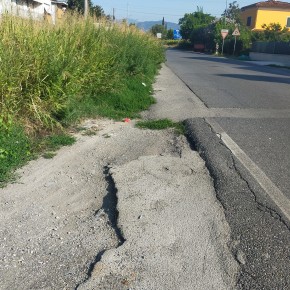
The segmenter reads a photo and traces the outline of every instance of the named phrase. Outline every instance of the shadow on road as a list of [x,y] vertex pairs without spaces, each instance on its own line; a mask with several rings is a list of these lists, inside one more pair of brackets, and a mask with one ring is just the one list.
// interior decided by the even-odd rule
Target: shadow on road
[[[238,65],[234,68],[248,70],[256,72],[260,72],[270,74],[277,74],[275,75],[290,77],[290,70],[279,68],[267,66],[263,66],[255,64],[256,63],[247,62],[239,60],[224,58],[192,52],[187,53],[191,55],[187,57],[182,57],[188,59],[206,61],[221,64],[227,64]],[[290,84],[290,80],[289,78],[289,82]]]
[[260,75],[256,75],[238,74],[216,74],[217,76],[226,77],[232,78],[241,79],[252,81],[269,82],[277,83],[281,83],[290,84],[290,78],[285,78],[269,76]]

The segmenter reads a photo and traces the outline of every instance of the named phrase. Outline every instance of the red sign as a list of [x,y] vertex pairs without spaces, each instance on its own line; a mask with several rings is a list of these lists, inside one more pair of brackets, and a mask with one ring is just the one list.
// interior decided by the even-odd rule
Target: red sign
[[222,38],[225,39],[228,34],[228,30],[226,29],[222,29],[221,32]]

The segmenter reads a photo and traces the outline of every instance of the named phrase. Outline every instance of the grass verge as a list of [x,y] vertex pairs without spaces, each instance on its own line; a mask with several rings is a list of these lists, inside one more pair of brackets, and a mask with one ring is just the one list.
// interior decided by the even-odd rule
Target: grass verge
[[[158,68],[164,60],[164,49],[161,42],[149,35],[133,27],[129,27],[111,23],[106,20],[100,26],[96,27],[94,19],[89,18],[85,20],[81,15],[72,15],[68,12],[62,20],[55,25],[51,25],[47,22],[34,21],[5,14],[1,16],[0,37],[0,53],[1,57],[0,88],[0,183],[5,183],[12,175],[13,171],[38,154],[42,154],[47,158],[53,157],[58,147],[68,144],[73,141],[56,133],[61,132],[85,118],[101,116],[117,119],[138,117],[140,111],[147,109],[154,101],[151,95],[152,84]],[[52,137],[42,137],[48,135]]]
[[135,118],[139,117],[139,112],[145,110],[155,102],[155,101],[151,94],[152,90],[152,85],[153,79],[149,79],[146,84],[142,76],[130,76],[120,84],[119,88],[111,92],[109,91],[104,93],[97,98],[93,97],[88,98],[85,100],[78,102],[71,103],[66,114],[66,118],[62,122],[68,125],[82,118],[92,118],[98,116],[106,117],[118,120],[120,120],[126,117],[131,118]]

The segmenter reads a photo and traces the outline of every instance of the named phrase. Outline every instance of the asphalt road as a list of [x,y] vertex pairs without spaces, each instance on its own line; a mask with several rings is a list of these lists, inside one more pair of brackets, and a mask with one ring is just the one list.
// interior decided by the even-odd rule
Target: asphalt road
[[167,64],[186,84],[213,114],[210,115],[234,141],[282,192],[290,200],[290,129],[290,70],[253,64],[249,62],[244,62],[185,51],[167,50]]
[[[169,50],[167,56],[167,66],[163,66],[154,89],[157,101],[143,117],[150,119],[170,118],[176,121],[184,121],[186,125],[186,135],[193,149],[198,151],[204,160],[213,180],[217,198],[223,207],[226,219],[230,227],[230,242],[228,246],[240,267],[236,286],[238,290],[266,289],[273,290],[290,289],[290,269],[289,265],[290,249],[290,206],[288,177],[289,173],[289,134],[287,130],[290,113],[287,92],[289,80],[289,72],[283,69],[276,69],[189,52]],[[263,79],[277,78],[280,71],[280,85],[263,83]],[[222,76],[231,74],[240,75],[249,75],[241,80]],[[277,96],[268,92],[277,88]],[[257,81],[257,75],[261,76],[261,81]],[[274,103],[271,109],[270,98]],[[255,79],[251,82],[250,75]]]

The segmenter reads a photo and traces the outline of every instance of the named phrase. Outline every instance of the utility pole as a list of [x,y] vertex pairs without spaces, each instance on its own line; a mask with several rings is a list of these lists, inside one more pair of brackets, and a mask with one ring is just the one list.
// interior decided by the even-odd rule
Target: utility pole
[[88,0],[84,0],[84,15],[85,19],[87,19],[89,12],[89,1]]
[[129,17],[129,5],[127,1],[127,18],[126,16],[127,21],[127,25],[129,25],[128,19]]
[[226,24],[227,10],[227,0],[226,1],[226,7],[225,11],[224,24]]

